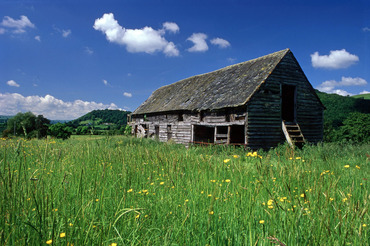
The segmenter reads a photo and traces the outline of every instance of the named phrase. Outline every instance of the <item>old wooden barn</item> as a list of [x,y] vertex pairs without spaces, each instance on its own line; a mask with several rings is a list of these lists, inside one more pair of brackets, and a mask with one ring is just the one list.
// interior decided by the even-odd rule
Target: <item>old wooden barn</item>
[[161,141],[172,141],[185,144],[194,143],[227,144],[245,145],[253,149],[273,147],[285,141],[298,144],[304,141],[316,143],[322,140],[323,134],[323,113],[324,107],[291,51],[286,49],[259,58],[226,67],[222,69],[208,73],[191,77],[160,88],[153,92],[151,96],[132,113],[130,122],[134,134],[138,136],[157,138]]

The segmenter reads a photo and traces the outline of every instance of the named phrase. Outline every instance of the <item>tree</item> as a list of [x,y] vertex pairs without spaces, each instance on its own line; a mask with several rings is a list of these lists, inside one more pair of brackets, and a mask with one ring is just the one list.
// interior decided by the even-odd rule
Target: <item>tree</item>
[[37,117],[31,112],[27,112],[25,113],[19,113],[15,116],[9,119],[7,123],[7,131],[8,133],[12,132],[14,134],[18,136],[23,136],[26,138],[32,138],[34,137],[43,138],[47,136],[47,131],[49,123],[50,125],[50,120],[46,119],[42,115],[38,115]]
[[365,142],[369,142],[370,140],[370,127],[369,129],[370,121],[370,114],[358,113],[360,112],[354,112],[356,113],[351,113],[348,118],[343,121],[343,126],[341,126],[338,132],[339,136],[337,137],[341,139],[351,140],[358,143]]
[[60,138],[64,140],[69,138],[71,135],[73,131],[73,129],[65,124],[59,123],[52,125],[49,128],[49,135],[56,138]]

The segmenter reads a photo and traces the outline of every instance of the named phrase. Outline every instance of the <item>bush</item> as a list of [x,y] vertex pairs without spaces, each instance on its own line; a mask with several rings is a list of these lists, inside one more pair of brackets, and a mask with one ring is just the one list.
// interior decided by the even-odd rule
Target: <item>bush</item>
[[51,125],[49,128],[49,134],[51,137],[60,138],[64,140],[69,138],[71,135],[73,131],[73,129],[72,128],[67,126],[67,125],[60,123],[56,123],[58,124]]

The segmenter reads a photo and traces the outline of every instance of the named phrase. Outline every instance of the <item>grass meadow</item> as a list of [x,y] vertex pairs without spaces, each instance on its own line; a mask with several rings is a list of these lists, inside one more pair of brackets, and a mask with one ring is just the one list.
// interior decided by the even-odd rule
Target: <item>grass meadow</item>
[[369,214],[369,145],[329,144],[306,146],[301,150],[292,150],[285,145],[267,151],[249,152],[240,148],[219,146],[186,148],[181,145],[162,143],[146,139],[137,139],[119,136],[109,137],[92,137],[70,138],[66,141],[50,139],[46,140],[0,139],[0,245],[217,245],[368,245],[370,221]]

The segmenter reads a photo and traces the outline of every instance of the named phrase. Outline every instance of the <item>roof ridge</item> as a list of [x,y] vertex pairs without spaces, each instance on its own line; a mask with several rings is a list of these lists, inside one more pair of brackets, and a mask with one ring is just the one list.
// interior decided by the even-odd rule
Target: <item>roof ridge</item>
[[221,68],[208,72],[191,76],[180,80],[167,85],[164,85],[158,88],[157,90],[170,86],[174,85],[189,79],[198,77],[213,73],[219,71],[227,70],[233,67],[240,66],[240,65],[255,61],[260,59],[264,59],[267,57],[276,55],[279,53],[284,53],[284,55],[282,56],[277,64],[278,64],[288,51],[291,49],[287,48],[286,49],[278,51],[262,56],[245,61],[234,64],[229,65],[225,67]]

